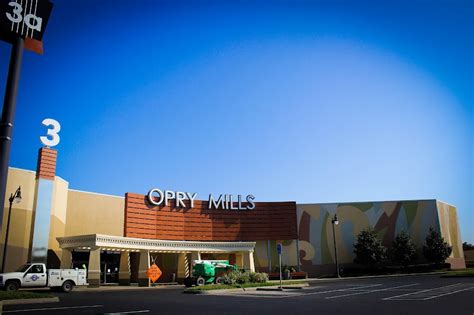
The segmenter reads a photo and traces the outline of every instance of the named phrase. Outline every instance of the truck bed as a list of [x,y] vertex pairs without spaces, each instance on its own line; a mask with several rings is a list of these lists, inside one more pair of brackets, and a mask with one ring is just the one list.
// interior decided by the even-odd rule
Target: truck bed
[[79,270],[71,269],[48,269],[48,278],[49,286],[53,287],[60,286],[67,280],[73,281],[75,285],[86,285],[87,283],[86,276],[87,278],[87,271],[84,269],[77,269]]

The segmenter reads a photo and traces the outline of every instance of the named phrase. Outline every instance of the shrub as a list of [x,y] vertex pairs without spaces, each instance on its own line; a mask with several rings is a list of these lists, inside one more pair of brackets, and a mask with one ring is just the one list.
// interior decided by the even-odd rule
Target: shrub
[[224,283],[232,285],[237,283],[237,280],[239,276],[240,272],[238,271],[230,271],[224,275]]
[[250,272],[246,271],[244,271],[239,274],[237,278],[237,283],[240,284],[249,283],[250,281]]
[[236,284],[257,283],[264,283],[269,280],[268,279],[268,275],[265,273],[260,273],[244,271],[231,271],[224,275],[224,283],[227,284],[232,285]]
[[264,273],[251,272],[250,275],[250,282],[255,283],[264,283],[268,281],[268,274]]
[[450,256],[452,251],[452,247],[446,242],[445,242],[443,237],[432,227],[430,227],[429,233],[425,240],[426,243],[423,247],[423,253],[426,259],[431,262],[438,264],[442,263]]
[[386,248],[378,238],[376,233],[373,229],[369,229],[363,230],[358,234],[356,242],[354,245],[354,252],[356,256],[354,260],[355,263],[367,266],[371,268],[381,263],[385,259],[386,255]]
[[406,267],[410,264],[415,260],[417,255],[416,252],[416,248],[413,242],[408,234],[404,231],[401,231],[396,237],[392,244],[392,258],[393,262]]

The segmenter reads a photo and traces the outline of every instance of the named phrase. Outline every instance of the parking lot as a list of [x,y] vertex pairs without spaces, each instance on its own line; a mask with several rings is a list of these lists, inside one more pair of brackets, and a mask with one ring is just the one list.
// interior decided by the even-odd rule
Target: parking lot
[[89,291],[74,292],[70,294],[58,294],[61,303],[49,304],[5,306],[4,314],[140,314],[146,313],[155,314],[305,314],[309,313],[326,314],[441,314],[445,315],[474,314],[474,280],[470,278],[442,278],[438,275],[429,275],[425,276],[410,276],[379,278],[328,280],[309,280],[309,286],[299,290],[287,290],[282,292],[268,291],[253,291],[213,294],[183,294],[183,286],[152,289],[133,289],[97,292]]
[[[423,278],[412,277],[400,279],[366,280],[357,282],[352,280],[341,280],[339,284],[331,281],[321,284],[321,281],[312,281],[310,286],[299,289],[293,289],[289,288],[282,291],[264,291],[250,290],[245,292],[233,293],[219,293],[216,295],[222,295],[239,297],[281,299],[288,298],[317,297],[328,300],[350,298],[367,296],[370,299],[389,301],[423,301],[435,299],[467,291],[474,290],[474,281],[470,281],[451,283],[444,283],[441,281],[438,283],[425,283]],[[344,281],[350,281],[350,283],[344,283]]]

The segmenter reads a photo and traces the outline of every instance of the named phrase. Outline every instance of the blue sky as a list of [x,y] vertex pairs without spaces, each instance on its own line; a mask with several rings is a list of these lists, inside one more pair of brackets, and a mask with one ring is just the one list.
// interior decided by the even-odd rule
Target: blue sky
[[[71,188],[120,195],[128,191],[144,193],[153,187],[195,192],[201,197],[211,193],[254,194],[258,200],[295,200],[300,203],[400,199],[438,198],[457,206],[463,239],[474,243],[474,167],[473,62],[474,14],[472,1],[384,1],[378,5],[370,1],[128,1],[57,0],[44,39],[45,56],[25,53],[19,92],[10,165],[34,170],[40,135],[46,132],[40,121],[47,117],[58,119],[62,126],[57,174],[69,181]],[[3,96],[10,48],[8,44],[0,42],[0,88]]]

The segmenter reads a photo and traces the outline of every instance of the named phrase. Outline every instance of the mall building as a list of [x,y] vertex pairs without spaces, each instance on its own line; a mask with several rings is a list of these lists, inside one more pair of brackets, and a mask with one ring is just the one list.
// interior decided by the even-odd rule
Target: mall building
[[[278,261],[276,243],[283,243],[282,263],[313,276],[334,273],[334,254],[332,220],[336,213],[339,223],[335,228],[338,258],[343,267],[353,265],[353,244],[358,233],[368,227],[373,227],[386,246],[390,246],[397,233],[403,230],[408,232],[417,246],[421,248],[431,226],[437,229],[453,249],[449,262],[453,268],[465,268],[458,221],[455,207],[435,199],[427,200],[311,204],[298,204],[294,201],[280,202],[263,202],[251,195],[246,197],[226,195],[214,196],[201,200],[194,194],[156,190],[139,193],[126,192],[122,197],[70,189],[69,182],[56,175],[57,150],[43,146],[39,151],[36,171],[13,168],[9,169],[1,238],[3,249],[7,228],[9,224],[4,271],[12,271],[27,262],[43,262],[53,268],[88,268],[88,283],[92,286],[108,283],[150,285],[145,272],[153,261],[164,272],[158,282],[171,282],[180,281],[190,274],[192,260],[201,259],[226,259],[243,269],[270,272],[276,268]],[[12,204],[10,217],[8,197],[21,186],[21,202]]]

